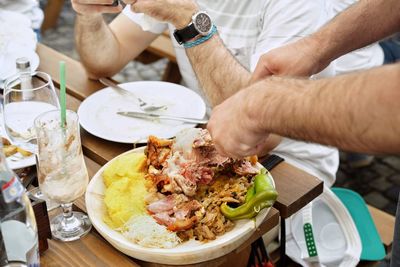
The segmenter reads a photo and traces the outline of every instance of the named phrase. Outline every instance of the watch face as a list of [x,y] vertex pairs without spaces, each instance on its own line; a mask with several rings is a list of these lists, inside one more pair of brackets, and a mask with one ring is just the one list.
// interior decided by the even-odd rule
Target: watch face
[[212,27],[212,23],[210,17],[205,13],[199,13],[195,18],[194,24],[196,29],[203,35],[207,35],[210,31]]

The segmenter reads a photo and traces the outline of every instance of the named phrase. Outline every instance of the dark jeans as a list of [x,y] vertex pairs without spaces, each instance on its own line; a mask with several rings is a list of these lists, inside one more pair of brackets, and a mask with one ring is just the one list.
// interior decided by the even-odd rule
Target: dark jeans
[[383,50],[384,54],[384,64],[394,63],[400,60],[400,33],[395,36],[390,38],[383,41],[379,43]]
[[400,195],[399,193],[399,198],[397,206],[396,216],[395,223],[394,235],[392,249],[392,255],[390,267],[399,267],[400,265]]

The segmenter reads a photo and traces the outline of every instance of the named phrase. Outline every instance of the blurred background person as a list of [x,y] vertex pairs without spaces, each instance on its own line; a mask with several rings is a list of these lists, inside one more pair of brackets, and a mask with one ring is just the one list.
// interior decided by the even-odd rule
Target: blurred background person
[[44,17],[43,12],[39,5],[39,0],[0,0],[0,9],[9,11],[13,11],[24,15],[29,18],[31,22],[31,26],[37,35],[40,40],[40,28],[42,24]]

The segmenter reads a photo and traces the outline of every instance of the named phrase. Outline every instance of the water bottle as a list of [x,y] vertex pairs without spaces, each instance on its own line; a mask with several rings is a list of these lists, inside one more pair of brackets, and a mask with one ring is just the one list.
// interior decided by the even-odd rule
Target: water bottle
[[33,267],[40,266],[38,244],[38,235],[35,217],[30,201],[27,196],[25,189],[19,178],[7,165],[1,142],[0,143],[0,266],[14,267],[15,266],[24,266]]
[[24,57],[21,58],[17,58],[16,61],[16,68],[17,68],[21,83],[20,84],[21,88],[19,89],[27,91],[22,94],[22,96],[23,100],[31,100],[34,96],[32,92],[30,91],[33,87],[32,82],[31,71],[30,62],[28,58]]

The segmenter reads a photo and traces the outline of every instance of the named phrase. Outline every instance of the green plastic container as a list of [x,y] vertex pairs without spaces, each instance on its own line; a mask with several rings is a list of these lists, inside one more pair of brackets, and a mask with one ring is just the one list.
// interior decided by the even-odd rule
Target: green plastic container
[[358,231],[361,239],[362,247],[361,260],[376,261],[384,259],[386,253],[384,247],[368,209],[366,204],[362,197],[357,193],[351,190],[342,188],[332,188],[332,190],[342,202],[350,213]]

